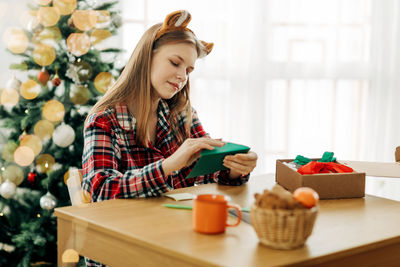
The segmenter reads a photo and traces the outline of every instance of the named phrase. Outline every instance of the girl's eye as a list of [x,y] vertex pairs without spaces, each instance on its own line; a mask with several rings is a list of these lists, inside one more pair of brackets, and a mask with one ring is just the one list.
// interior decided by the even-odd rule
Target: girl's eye
[[180,65],[172,61],[169,62],[174,66],[177,66]]

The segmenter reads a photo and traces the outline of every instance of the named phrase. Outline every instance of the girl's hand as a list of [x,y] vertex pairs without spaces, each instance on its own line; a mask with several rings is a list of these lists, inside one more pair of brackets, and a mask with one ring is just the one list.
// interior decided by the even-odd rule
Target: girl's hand
[[224,158],[223,165],[229,169],[230,169],[230,178],[234,178],[232,179],[238,178],[242,175],[246,175],[253,171],[256,166],[257,161],[258,157],[256,153],[251,151],[250,151],[246,154],[240,153],[242,154],[229,155]]
[[226,144],[225,142],[207,137],[200,138],[190,138],[186,139],[178,149],[169,157],[165,159],[162,163],[163,170],[165,175],[169,175],[174,171],[179,170],[185,167],[190,166],[193,162],[199,158],[202,150],[205,149],[212,150],[216,147],[220,147]]

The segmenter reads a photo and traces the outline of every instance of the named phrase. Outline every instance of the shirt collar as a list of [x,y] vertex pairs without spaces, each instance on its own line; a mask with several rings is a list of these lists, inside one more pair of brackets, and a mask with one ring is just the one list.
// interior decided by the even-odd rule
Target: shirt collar
[[[134,129],[136,125],[136,118],[130,114],[130,113],[126,104],[117,104],[115,107],[115,111],[118,123],[119,123],[120,127],[126,131],[130,131]],[[158,117],[159,121],[161,118],[161,124],[166,126],[162,127],[164,128],[168,125],[168,121],[167,119],[170,113],[170,110],[165,100],[161,99],[159,102],[158,109]]]
[[130,113],[126,104],[117,104],[115,107],[115,111],[118,123],[119,123],[120,127],[126,131],[128,131],[133,130],[136,124],[136,120]]

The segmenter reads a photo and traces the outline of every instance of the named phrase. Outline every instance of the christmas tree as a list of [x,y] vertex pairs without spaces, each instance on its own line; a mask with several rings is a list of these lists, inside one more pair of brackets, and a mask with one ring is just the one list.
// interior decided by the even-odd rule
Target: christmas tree
[[0,266],[52,266],[57,264],[57,224],[53,212],[55,207],[71,205],[66,182],[71,167],[81,168],[83,144],[83,125],[89,110],[119,75],[121,67],[115,59],[122,50],[108,47],[104,45],[121,25],[121,19],[115,2],[94,0],[32,0],[27,9],[23,27],[8,29],[5,34],[7,42],[7,49],[17,57],[19,61],[9,67],[25,78],[12,77],[0,90],[0,121],[2,129],[7,131],[7,144],[1,144],[0,173]]

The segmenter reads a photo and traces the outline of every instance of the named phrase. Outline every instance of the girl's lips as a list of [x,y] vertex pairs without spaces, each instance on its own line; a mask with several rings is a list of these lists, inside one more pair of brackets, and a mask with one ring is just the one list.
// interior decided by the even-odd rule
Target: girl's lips
[[179,85],[175,83],[169,82],[168,82],[171,86],[172,84],[172,88],[173,86],[175,90],[178,91],[179,89]]

